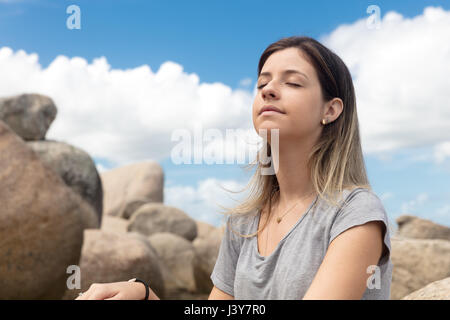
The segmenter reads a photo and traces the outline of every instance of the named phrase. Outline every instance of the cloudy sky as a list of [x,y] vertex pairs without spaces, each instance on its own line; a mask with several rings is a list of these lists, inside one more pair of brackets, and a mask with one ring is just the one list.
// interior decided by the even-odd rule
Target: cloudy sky
[[[251,107],[254,95],[258,58],[267,45],[285,36],[308,35],[320,41],[339,55],[350,69],[355,85],[363,149],[370,182],[383,203],[391,221],[402,214],[412,214],[450,226],[450,1],[345,1],[345,5],[323,1],[194,1],[76,1],[0,0],[0,97],[35,91],[50,96],[57,104],[58,114],[47,134],[47,138],[68,142],[88,152],[102,171],[127,164],[151,159],[159,162],[165,170],[164,203],[181,208],[192,217],[217,225],[221,218],[219,205],[232,205],[244,196],[227,193],[223,189],[240,190],[252,175],[242,169],[242,154],[248,163],[254,151],[256,138],[251,119]],[[195,141],[195,132],[207,133],[199,154],[206,152],[199,163],[183,164],[174,162],[173,152],[186,132]],[[74,11],[66,11],[71,4],[79,5],[80,13],[80,29],[70,29]],[[222,152],[228,163],[216,164],[207,155]],[[371,4],[376,6],[375,11],[368,9]]]

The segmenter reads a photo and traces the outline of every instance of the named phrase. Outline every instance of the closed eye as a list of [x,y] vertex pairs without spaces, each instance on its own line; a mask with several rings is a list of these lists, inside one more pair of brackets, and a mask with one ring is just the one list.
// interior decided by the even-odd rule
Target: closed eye
[[257,89],[261,89],[267,84],[264,84],[259,86],[258,85]]
[[[298,87],[301,87],[301,85],[294,83],[288,83],[286,84],[294,86]],[[261,89],[267,84],[264,84],[259,86],[258,85],[257,89]]]

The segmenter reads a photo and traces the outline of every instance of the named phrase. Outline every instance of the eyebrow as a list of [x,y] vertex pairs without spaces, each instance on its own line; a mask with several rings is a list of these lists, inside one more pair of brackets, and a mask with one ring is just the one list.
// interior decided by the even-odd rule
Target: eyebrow
[[[303,73],[297,70],[292,69],[288,69],[283,71],[283,74],[298,74],[302,75],[307,79],[309,80],[307,76]],[[262,72],[259,76],[258,78],[262,76],[271,76],[271,73],[269,72]]]

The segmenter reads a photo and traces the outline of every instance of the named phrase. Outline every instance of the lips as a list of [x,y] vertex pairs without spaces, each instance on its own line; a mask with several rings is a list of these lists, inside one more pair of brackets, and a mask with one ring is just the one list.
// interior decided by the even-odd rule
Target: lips
[[272,111],[277,112],[282,114],[286,113],[282,111],[276,107],[272,105],[267,105],[265,106],[260,110],[259,115],[260,115],[265,111]]

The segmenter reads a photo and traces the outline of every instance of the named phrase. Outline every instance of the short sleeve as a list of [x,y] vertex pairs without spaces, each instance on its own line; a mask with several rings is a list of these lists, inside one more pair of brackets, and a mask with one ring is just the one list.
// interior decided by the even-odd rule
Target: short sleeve
[[221,290],[233,296],[234,296],[234,282],[237,262],[240,251],[240,241],[239,236],[233,232],[240,232],[234,225],[234,220],[231,215],[226,218],[225,228],[215,265],[212,273],[210,277],[214,285]]
[[371,221],[382,221],[384,225],[383,237],[384,241],[384,246],[383,254],[379,261],[379,265],[382,265],[388,261],[390,257],[391,248],[390,235],[390,228],[388,218],[381,200],[370,190],[360,190],[360,189],[355,192],[351,192],[344,204],[339,210],[334,220],[330,231],[329,244],[341,233],[352,227],[364,224]]

